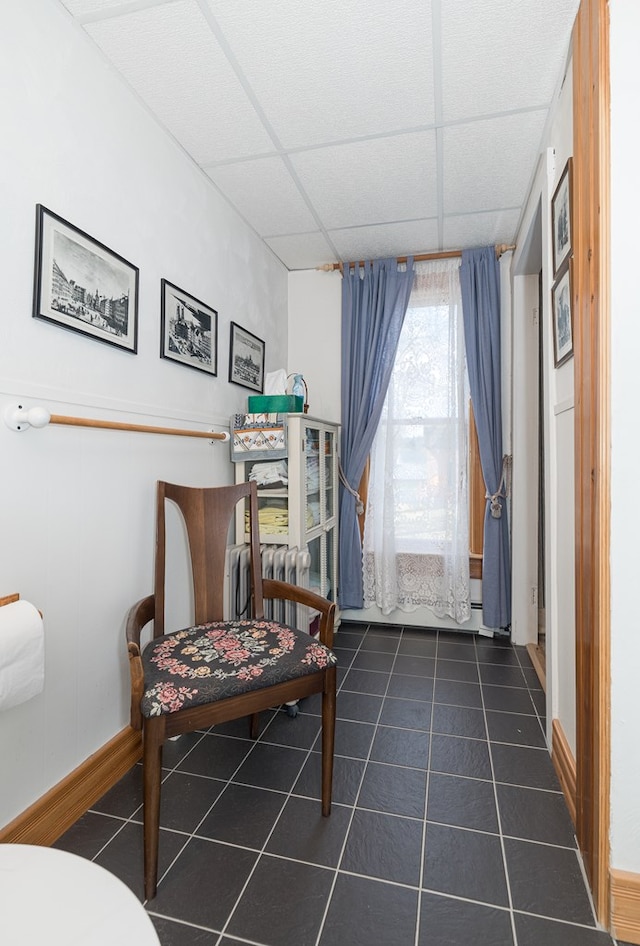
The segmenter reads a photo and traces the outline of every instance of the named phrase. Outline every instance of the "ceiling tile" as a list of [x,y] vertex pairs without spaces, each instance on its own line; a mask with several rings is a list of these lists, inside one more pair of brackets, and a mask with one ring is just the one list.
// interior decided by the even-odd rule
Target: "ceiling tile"
[[348,0],[325,0],[321,3],[302,3],[298,0],[278,0],[277,4],[258,0],[208,0],[211,11],[221,28],[266,117],[284,148],[293,148],[424,126],[434,121],[433,69],[430,3],[425,0]]
[[279,236],[268,238],[264,241],[289,270],[310,269],[317,268],[328,262],[333,262],[335,258],[334,251],[320,231],[301,235]]
[[445,217],[443,223],[443,249],[457,249],[505,243],[510,244],[514,242],[521,212],[517,210],[500,211]]
[[211,178],[227,196],[242,215],[261,236],[270,236],[299,231],[306,231],[317,228],[317,222],[301,195],[282,158],[271,157],[205,169]]
[[302,152],[291,155],[291,162],[324,227],[329,229],[359,225],[393,222],[435,216],[437,212],[436,183],[435,132],[409,134]]
[[351,261],[401,256],[429,251],[438,245],[438,227],[436,219],[426,219],[407,222],[357,228],[348,228],[330,231],[328,235],[337,249],[342,261]]
[[203,163],[273,151],[272,143],[194,0],[179,1],[87,24],[85,29],[162,123],[180,142],[196,161]]
[[126,0],[62,0],[63,5],[75,16],[82,16],[111,11],[121,7],[131,6],[131,2],[127,3]]
[[[447,215],[497,209],[512,209],[521,206],[525,198],[536,163],[547,112],[538,111],[448,127],[443,130],[444,205]],[[469,163],[468,155],[473,155],[473,164]]]
[[572,23],[579,5],[579,0],[540,0],[534,3],[515,3],[511,0],[465,0],[465,3],[442,3],[442,57],[443,119],[447,121],[493,114],[521,108],[548,106],[560,77],[559,68],[567,49],[567,25]]

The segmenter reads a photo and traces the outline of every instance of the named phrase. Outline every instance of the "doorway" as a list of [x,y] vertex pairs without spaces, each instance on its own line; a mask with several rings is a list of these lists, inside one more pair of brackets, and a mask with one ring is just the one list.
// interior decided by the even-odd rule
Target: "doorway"
[[543,263],[542,202],[540,198],[514,261],[513,274],[514,310],[517,314],[514,326],[512,353],[512,393],[513,415],[512,423],[514,479],[517,483],[512,495],[512,558],[514,630],[514,642],[525,645],[543,688],[546,692],[547,641],[546,636],[546,590],[545,573],[547,565],[545,517],[548,500],[545,484],[546,447],[545,442],[548,432],[545,417],[546,388],[544,370],[544,312],[542,284]]

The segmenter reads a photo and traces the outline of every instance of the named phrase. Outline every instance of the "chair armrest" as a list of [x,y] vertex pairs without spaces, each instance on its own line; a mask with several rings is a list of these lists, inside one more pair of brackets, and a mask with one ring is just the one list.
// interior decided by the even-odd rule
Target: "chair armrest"
[[138,601],[130,608],[127,614],[125,629],[126,631],[126,638],[128,646],[134,644],[137,649],[139,654],[141,631],[154,617],[154,595],[150,595]]
[[141,656],[140,645],[141,629],[154,618],[154,595],[149,595],[139,601],[129,609],[125,625],[131,682],[131,704],[130,708],[132,729],[142,730],[142,715],[140,709],[140,704],[144,690],[144,677]]
[[321,614],[319,633],[319,637],[322,643],[330,649],[333,645],[333,632],[336,607],[334,603],[310,590],[278,580],[270,579],[263,579],[263,597],[288,600],[317,610]]

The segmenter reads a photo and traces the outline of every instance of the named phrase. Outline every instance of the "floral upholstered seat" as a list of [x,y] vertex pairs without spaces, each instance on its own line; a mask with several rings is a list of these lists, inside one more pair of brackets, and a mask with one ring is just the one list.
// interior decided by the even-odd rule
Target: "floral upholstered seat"
[[144,716],[148,717],[209,703],[306,675],[336,664],[336,658],[331,650],[308,634],[272,621],[243,620],[232,622],[213,622],[191,627],[149,642],[142,654],[145,684],[141,707]]

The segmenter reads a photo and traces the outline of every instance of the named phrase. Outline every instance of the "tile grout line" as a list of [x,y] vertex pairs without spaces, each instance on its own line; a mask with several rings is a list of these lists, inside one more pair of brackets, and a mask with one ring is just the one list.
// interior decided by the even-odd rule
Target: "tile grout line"
[[[326,902],[315,943],[315,946],[320,946],[322,936],[341,866],[354,817],[358,805],[358,801],[369,763],[371,758],[371,754],[378,730],[380,720],[383,710],[399,649],[401,637],[400,635],[396,644],[396,648],[384,693],[382,697],[371,741],[364,764],[357,790],[355,794],[353,806],[351,806],[351,814],[344,838],[334,871],[334,875],[330,889],[328,893]],[[363,635],[355,656],[361,651],[363,642],[371,629],[371,624],[367,624],[367,629]],[[344,679],[341,688],[344,684]],[[356,876],[363,876],[358,874]]]
[[[283,802],[273,824],[257,854],[256,859],[239,893],[233,906],[227,916],[218,935],[217,946],[221,943],[229,925],[250,882],[254,875],[263,856],[266,852],[266,848],[279,822],[283,812],[292,794],[296,783],[313,750],[313,746],[317,741],[320,733],[317,733],[305,753],[304,758],[297,773],[294,777],[288,792],[283,792]],[[259,737],[255,740],[254,747],[258,745],[262,737],[267,731],[280,710],[277,710]],[[225,790],[251,753],[250,751],[234,772],[226,786]],[[266,790],[263,786],[248,786]],[[214,839],[207,839],[218,843]],[[251,851],[255,852],[255,849],[250,848]]]
[[[429,743],[428,747],[423,819],[420,857],[416,920],[415,927],[415,946],[419,946],[422,898],[427,840],[428,805],[431,776],[431,758],[433,738],[433,720],[435,700],[435,693],[437,674],[438,652],[440,636],[438,631],[436,638],[434,664],[434,672],[429,733]],[[404,636],[404,627],[402,632]]]
[[[320,731],[313,740],[306,754],[299,771],[292,782],[290,790],[285,795],[284,801],[272,827],[267,836],[252,868],[236,899],[236,901],[229,913],[219,933],[216,946],[220,946],[222,939],[226,934],[227,929],[254,874],[263,856],[266,852],[266,848],[273,833],[274,832],[289,799],[293,794],[293,790],[301,773],[304,766],[312,754],[313,748],[321,734],[321,728]],[[354,653],[351,663],[361,647],[362,640]],[[268,730],[271,721],[265,728],[264,733]],[[324,915],[320,930],[321,931],[324,920]],[[329,894],[327,905],[330,899],[331,894]],[[362,638],[363,640],[366,635],[366,631]],[[238,770],[236,769],[235,775]]]
[[[182,854],[187,846],[197,835],[197,831],[208,816],[215,805],[227,789],[231,783],[233,778],[254,750],[259,741],[257,738],[251,745],[247,752],[226,781],[222,788],[215,797],[212,803],[195,827],[190,833],[187,833],[187,838],[184,844],[159,878],[158,883],[159,887],[176,863],[178,859]],[[210,730],[216,727],[211,727],[209,731],[204,732],[202,737],[169,772],[163,782],[173,773],[177,771],[177,766],[181,764],[202,741],[208,735],[214,735]]]
[[514,946],[518,946],[518,940],[516,928],[512,894],[507,863],[502,822],[499,805],[492,748],[489,731],[482,678],[480,672],[480,662],[478,661],[477,648],[474,640],[474,649],[476,653],[476,663],[480,685],[480,691],[490,765],[491,769],[494,798],[500,843],[507,893],[513,941]]

